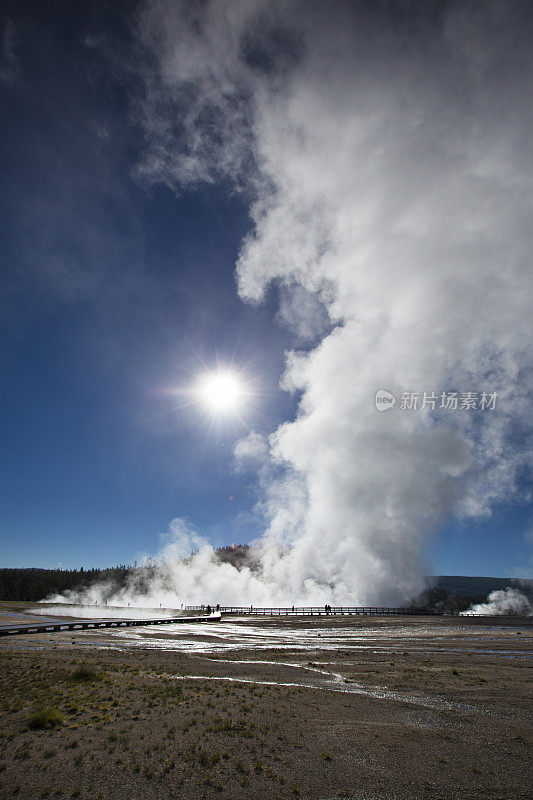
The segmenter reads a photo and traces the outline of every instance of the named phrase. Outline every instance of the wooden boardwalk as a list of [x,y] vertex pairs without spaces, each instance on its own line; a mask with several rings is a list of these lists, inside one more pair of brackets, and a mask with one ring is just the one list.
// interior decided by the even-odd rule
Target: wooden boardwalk
[[115,628],[120,628],[183,623],[216,622],[220,621],[220,614],[208,615],[189,617],[184,616],[146,619],[129,619],[125,618],[80,620],[68,621],[39,622],[33,623],[20,623],[0,626],[0,636],[73,631]]
[[[313,615],[321,616],[350,615],[433,615],[439,615],[439,612],[424,608],[380,607],[332,607],[327,613],[324,607],[266,607],[244,606],[220,606],[218,610],[225,614],[237,614],[267,616],[290,616]],[[192,612],[205,610],[206,606],[185,606],[184,610]],[[214,604],[210,608],[217,608]]]

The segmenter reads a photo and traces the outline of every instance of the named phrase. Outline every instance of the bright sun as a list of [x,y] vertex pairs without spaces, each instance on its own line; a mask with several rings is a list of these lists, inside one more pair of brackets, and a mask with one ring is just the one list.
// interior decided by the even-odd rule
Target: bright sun
[[199,394],[202,401],[207,406],[214,412],[226,412],[236,410],[242,403],[244,392],[243,386],[238,376],[234,373],[227,371],[221,371],[208,374],[203,377],[199,383]]

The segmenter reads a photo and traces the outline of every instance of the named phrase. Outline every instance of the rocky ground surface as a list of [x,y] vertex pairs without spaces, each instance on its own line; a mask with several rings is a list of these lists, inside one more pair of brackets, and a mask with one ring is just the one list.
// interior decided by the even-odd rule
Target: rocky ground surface
[[[422,798],[453,800],[530,798],[531,697],[533,620],[455,618],[321,617],[225,619],[220,623],[135,629],[17,636],[0,638],[0,797],[159,800],[182,798],[340,800],[406,800]],[[4,623],[25,609],[4,606]]]

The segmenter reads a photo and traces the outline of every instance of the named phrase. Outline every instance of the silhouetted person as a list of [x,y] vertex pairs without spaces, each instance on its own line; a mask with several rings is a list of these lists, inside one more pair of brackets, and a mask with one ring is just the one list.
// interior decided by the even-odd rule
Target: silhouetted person
[[220,610],[220,606],[217,602],[216,609],[216,611],[219,612]]
[[211,607],[208,603],[207,608],[207,613],[210,614],[211,612]]

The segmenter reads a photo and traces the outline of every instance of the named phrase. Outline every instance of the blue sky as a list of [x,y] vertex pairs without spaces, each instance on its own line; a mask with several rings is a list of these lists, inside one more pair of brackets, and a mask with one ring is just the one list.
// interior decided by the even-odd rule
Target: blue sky
[[[253,310],[237,298],[233,271],[240,242],[249,225],[246,204],[227,187],[206,187],[177,198],[166,186],[141,186],[134,176],[135,153],[143,143],[128,115],[123,86],[107,76],[105,59],[81,44],[89,21],[68,14],[65,4],[44,17],[31,5],[10,14],[16,51],[16,75],[2,86],[4,113],[2,152],[5,281],[2,368],[2,486],[2,559],[8,565],[105,564],[134,560],[138,554],[159,549],[158,535],[176,515],[190,516],[217,544],[258,535],[233,519],[253,503],[253,492],[232,472],[231,444],[244,431],[240,425],[207,433],[198,409],[185,409],[167,390],[188,385],[203,371],[219,362],[251,370],[262,391],[251,422],[269,431],[295,409],[292,400],[277,388],[289,335],[275,321],[272,305]],[[100,125],[113,131],[101,141],[93,135]]]
[[[1,102],[2,241],[0,430],[1,452],[0,558],[2,566],[85,567],[128,563],[160,549],[160,536],[175,517],[187,519],[215,546],[254,540],[262,532],[254,507],[264,492],[254,469],[235,470],[234,444],[252,431],[266,436],[296,417],[299,394],[279,389],[287,349],[296,348],[309,353],[321,336],[304,340],[279,319],[280,286],[270,284],[261,304],[244,302],[237,292],[235,266],[244,238],[254,230],[252,190],[225,177],[176,188],[139,170],[151,145],[135,105],[139,78],[131,68],[137,56],[132,28],[133,4],[4,3]],[[528,480],[519,472],[517,493],[495,499],[492,516],[459,521],[450,511],[426,546],[430,571],[438,574],[531,575],[531,505],[524,501]],[[212,422],[197,404],[186,405],[175,390],[190,387],[202,373],[221,365],[243,372],[255,395],[241,416],[227,415]]]

